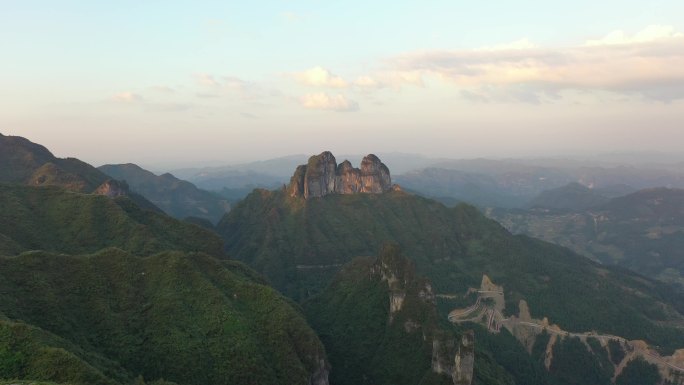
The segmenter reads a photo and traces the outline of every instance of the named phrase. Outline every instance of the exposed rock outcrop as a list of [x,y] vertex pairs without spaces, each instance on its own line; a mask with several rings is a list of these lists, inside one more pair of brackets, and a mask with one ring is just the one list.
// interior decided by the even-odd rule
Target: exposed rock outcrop
[[[416,274],[416,267],[412,261],[402,256],[395,245],[385,245],[372,272],[375,275],[379,275],[383,281],[387,282],[389,291],[389,325],[402,317],[396,318],[406,307],[405,303],[413,301],[409,311],[417,311],[424,314],[436,312],[435,303],[435,297],[430,281]],[[470,330],[464,332],[459,340],[455,340],[452,335],[438,327],[436,319],[427,317],[421,321],[411,318],[404,322],[403,327],[408,334],[420,330],[423,334],[423,339],[428,341],[432,340],[431,370],[435,373],[451,377],[454,385],[468,385],[472,383],[474,367],[474,332]]]
[[310,376],[308,385],[329,385],[329,379],[328,381],[330,369],[329,365],[326,360],[327,359],[321,358],[317,358],[317,365],[314,371]]
[[[483,275],[480,289],[469,289],[467,293],[476,292],[478,296],[475,304],[465,309],[454,309],[449,314],[449,321],[456,323],[469,322],[476,322],[486,326],[490,332],[499,333],[502,327],[507,329],[531,354],[539,336],[543,334],[548,338],[543,356],[544,365],[548,371],[554,362],[554,346],[570,338],[576,338],[583,343],[592,354],[598,354],[596,349],[603,349],[606,357],[610,357],[612,353],[608,343],[617,344],[625,355],[617,361],[611,361],[613,366],[613,382],[617,378],[625,367],[633,360],[638,358],[656,366],[662,379],[660,385],[671,384],[684,385],[684,349],[678,350],[671,356],[662,356],[644,341],[638,340],[628,340],[619,336],[607,334],[599,334],[593,331],[587,332],[573,332],[564,330],[556,324],[551,324],[547,318],[537,319],[532,317],[528,303],[524,300],[519,301],[519,314],[504,317],[505,303],[503,286],[495,285],[487,275]],[[447,370],[443,359],[437,365],[438,370]],[[435,368],[434,354],[440,346],[436,346],[433,342],[433,368]],[[590,339],[599,343],[599,348],[590,344]],[[461,348],[456,355],[456,364],[461,354]],[[456,381],[457,374],[455,366],[453,379]]]
[[359,168],[354,168],[350,162],[346,160],[338,165],[334,156],[331,152],[327,151],[318,155],[310,157],[308,163],[297,168],[291,180],[288,190],[291,196],[308,198],[322,197],[329,194],[382,193],[392,190],[391,178],[389,170],[376,155],[370,154],[364,157]]
[[452,380],[454,385],[471,385],[473,379],[474,367],[474,343],[474,333],[471,329],[463,333],[457,347],[454,340],[444,340],[436,338],[433,341],[432,364],[432,371],[436,373],[448,375]]
[[100,185],[92,194],[103,195],[112,198],[123,196],[127,196],[129,193],[129,189],[128,185],[124,182],[118,181],[113,179],[109,179]]

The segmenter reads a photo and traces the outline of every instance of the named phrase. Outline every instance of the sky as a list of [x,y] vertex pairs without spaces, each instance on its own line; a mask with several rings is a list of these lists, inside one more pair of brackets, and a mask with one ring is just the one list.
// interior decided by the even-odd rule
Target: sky
[[324,1],[320,0],[226,1],[184,1],[0,0],[0,134],[23,136],[48,147],[58,156],[74,156],[94,164],[131,162],[171,166],[245,162],[293,154],[399,152],[451,158],[551,156],[644,151],[684,152],[684,1],[498,1]]

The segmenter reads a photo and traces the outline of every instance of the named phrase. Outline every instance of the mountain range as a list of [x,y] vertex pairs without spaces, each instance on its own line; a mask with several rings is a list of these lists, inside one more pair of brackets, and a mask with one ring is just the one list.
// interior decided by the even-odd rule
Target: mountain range
[[[325,152],[292,169],[291,184],[272,190],[256,189],[209,228],[168,216],[129,185],[75,159],[59,160],[42,147],[22,138],[3,136],[0,162],[0,278],[0,381],[45,381],[64,384],[327,384],[587,385],[684,383],[684,293],[678,288],[618,266],[600,264],[563,247],[522,235],[515,235],[471,205],[461,203],[452,208],[395,185],[389,169],[376,155],[366,155],[358,168]],[[604,205],[621,204],[626,211],[644,211],[631,200],[612,200]],[[174,194],[174,184],[159,183],[156,187],[162,194]],[[673,209],[655,198],[658,213]],[[128,165],[147,180],[157,178]]]
[[177,178],[169,173],[157,175],[134,164],[103,165],[97,168],[114,179],[125,181],[130,186],[132,190],[142,195],[168,214],[179,219],[184,219],[189,217],[202,218],[215,223],[231,208],[227,200],[214,193],[200,189],[191,183]]
[[[47,150],[22,138],[2,137],[0,193],[0,379],[46,381],[63,384],[237,384],[327,384],[329,366],[323,345],[308,324],[300,308],[267,285],[263,278],[242,264],[227,259],[222,248],[222,240],[210,230],[169,217],[148,202],[141,208],[126,190],[118,194],[96,194],[103,186],[122,186],[91,166],[74,159],[63,161],[52,156]],[[62,177],[45,179],[46,183],[32,184],[37,170],[45,170]],[[56,167],[37,166],[46,161]]]
[[[224,238],[229,254],[263,273],[276,288],[295,299],[305,299],[320,293],[353,256],[373,255],[387,242],[397,243],[415,264],[418,272],[429,278],[443,316],[451,309],[468,304],[469,287],[477,287],[484,273],[504,287],[506,292],[504,311],[508,316],[519,314],[523,300],[535,319],[546,318],[566,331],[593,331],[647,341],[667,353],[684,346],[682,294],[677,290],[624,269],[601,265],[564,248],[523,236],[515,236],[471,206],[462,204],[450,209],[437,202],[398,190],[372,194],[332,194],[310,199],[290,194],[294,186],[275,191],[257,190],[236,206],[216,227]],[[325,163],[321,158],[309,160],[309,165]]]
[[625,196],[613,198],[602,204],[595,204],[583,209],[575,204],[575,209],[566,209],[538,207],[526,210],[515,210],[493,209],[487,210],[487,215],[497,220],[514,233],[522,233],[562,245],[607,265],[620,265],[654,278],[680,285],[684,284],[684,253],[684,189],[655,188],[642,190]]

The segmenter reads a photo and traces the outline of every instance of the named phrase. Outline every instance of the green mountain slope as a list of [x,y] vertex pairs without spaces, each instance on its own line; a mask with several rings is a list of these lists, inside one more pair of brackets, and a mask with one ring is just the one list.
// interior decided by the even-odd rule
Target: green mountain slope
[[603,205],[584,210],[570,211],[542,210],[489,210],[488,215],[497,220],[513,232],[526,234],[568,247],[579,253],[606,264],[614,264],[626,267],[642,274],[668,282],[684,285],[684,190],[659,188],[644,190],[614,199]]
[[142,209],[127,197],[109,198],[104,196],[71,192],[58,187],[36,187],[0,184],[0,252],[10,255],[26,250],[42,250],[71,254],[92,253],[106,247],[117,247],[141,255],[147,255],[165,250],[201,251],[217,256],[223,255],[222,240],[210,231],[195,225],[178,221],[163,214]]
[[[75,158],[56,158],[48,149],[25,138],[17,136],[5,136],[0,133],[0,183],[19,184],[34,186],[57,186],[67,190],[78,192],[87,193],[126,195],[143,209],[154,211],[160,211],[157,207],[142,196],[129,191],[126,184],[115,181],[111,181],[110,177],[90,165]],[[113,187],[118,191],[109,191]]]
[[563,248],[523,236],[514,236],[471,206],[463,205],[450,209],[437,202],[400,192],[393,192],[377,195],[330,195],[320,199],[305,200],[290,197],[282,190],[273,192],[257,190],[238,205],[219,223],[218,228],[225,239],[228,252],[266,275],[273,284],[289,296],[303,298],[322,289],[340,267],[354,256],[371,255],[385,242],[396,242],[415,262],[418,270],[432,281],[435,293],[456,298],[464,294],[469,287],[478,287],[484,273],[502,285],[506,292],[506,314],[518,314],[518,302],[524,298],[530,306],[533,317],[546,317],[565,329],[578,331],[595,330],[637,339],[644,339],[670,349],[684,346],[684,335],[679,328],[684,320],[681,294],[663,285],[629,272],[602,266]]
[[74,191],[91,192],[109,178],[93,167],[74,158],[61,159],[56,157],[47,149],[22,137],[14,136],[5,136],[0,133],[0,181],[36,185],[58,185]]
[[214,224],[228,211],[230,206],[226,200],[211,192],[199,189],[191,183],[179,179],[170,174],[156,175],[134,164],[120,164],[116,165],[105,165],[98,168],[102,172],[117,180],[125,180],[132,190],[142,195],[171,216],[181,219],[188,217],[196,217],[208,219]]
[[0,322],[0,378],[18,378],[79,384],[122,384],[131,382],[141,374],[145,380],[164,379],[182,384],[326,384],[327,373],[324,349],[299,312],[282,296],[262,283],[251,271],[239,263],[218,260],[201,253],[166,252],[142,258],[117,249],[107,249],[92,255],[72,256],[33,252],[13,257],[0,257],[0,312],[8,318]]
[[[315,330],[319,333],[332,364],[331,382],[339,385],[366,384],[469,384],[474,377],[476,384],[513,384],[511,376],[495,363],[475,350],[478,341],[473,342],[472,331],[454,332],[451,325],[441,325],[435,304],[430,282],[424,278],[417,275],[412,262],[399,254],[397,246],[384,246],[377,258],[359,257],[346,264],[327,288],[304,304],[307,316]],[[488,380],[487,373],[492,374],[495,379]]]

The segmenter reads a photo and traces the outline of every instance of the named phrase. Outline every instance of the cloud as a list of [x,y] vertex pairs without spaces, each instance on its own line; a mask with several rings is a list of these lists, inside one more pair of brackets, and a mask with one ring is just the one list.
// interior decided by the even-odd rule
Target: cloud
[[589,40],[585,42],[585,46],[609,45],[620,44],[626,44],[643,43],[666,39],[684,37],[684,34],[675,31],[674,27],[661,25],[652,25],[637,33],[632,36],[627,36],[623,30],[617,30],[612,32],[600,39],[594,40]]
[[301,83],[308,86],[336,88],[344,88],[348,86],[348,82],[342,78],[331,73],[330,71],[319,66],[316,66],[305,71],[295,74],[295,78]]
[[195,75],[195,79],[197,84],[202,87],[202,91],[195,93],[198,98],[214,98],[224,96],[236,96],[240,99],[245,100],[255,100],[275,96],[278,91],[266,89],[260,84],[231,76],[217,76],[205,73],[200,73]]
[[380,71],[370,75],[359,76],[352,84],[357,88],[366,90],[373,89],[392,88],[396,89],[408,85],[424,87],[423,75],[422,71],[389,71]]
[[205,86],[216,87],[220,86],[220,83],[215,79],[213,75],[208,74],[204,73],[198,73],[200,74],[195,74],[195,79],[198,84]]
[[167,86],[153,86],[149,88],[151,89],[150,90],[163,94],[173,94],[175,93],[175,89],[171,87]]
[[324,93],[315,93],[311,94],[307,94],[300,98],[300,102],[303,107],[309,109],[314,109],[329,110],[343,112],[357,111],[359,107],[357,102],[348,99],[341,94],[331,95]]
[[141,102],[145,99],[140,95],[132,92],[119,92],[121,93],[114,94],[111,98],[112,101],[120,103],[134,103]]
[[148,112],[180,112],[192,109],[194,106],[188,103],[172,102],[157,102],[153,99],[145,98],[138,94],[131,92],[121,92],[112,96],[109,100],[115,103],[128,106],[133,109]]
[[[552,99],[565,90],[591,91],[636,94],[645,98],[666,101],[684,98],[684,35],[667,26],[651,26],[630,37],[621,32],[614,32],[601,39],[588,41],[584,44],[572,47],[539,47],[525,40],[508,45],[471,50],[411,52],[388,59],[387,66],[397,74],[404,74],[412,79],[416,77],[441,79],[481,98],[500,98],[508,89],[514,100],[517,93],[520,101]],[[363,84],[374,84],[365,78]],[[530,97],[530,93],[537,93],[537,98]]]

